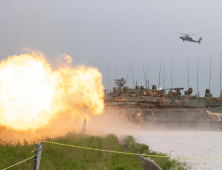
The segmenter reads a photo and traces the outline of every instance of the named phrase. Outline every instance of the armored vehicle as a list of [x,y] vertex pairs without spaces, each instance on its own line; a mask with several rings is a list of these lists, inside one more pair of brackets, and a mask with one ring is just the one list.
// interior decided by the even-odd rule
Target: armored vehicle
[[[184,92],[183,96],[180,91],[184,88],[157,89],[156,85],[152,85],[151,89],[140,86],[136,85],[134,89],[124,86],[126,82],[123,77],[120,79],[116,79],[115,84],[119,87],[114,87],[112,92],[105,95],[104,100],[105,106],[105,110],[108,110],[123,117],[128,120],[140,125],[153,129],[160,130],[215,130],[222,129],[222,98],[217,98],[213,97],[208,88],[205,92],[205,97],[200,97],[191,95],[194,89],[190,88]],[[167,94],[166,95],[166,90],[169,90]]]

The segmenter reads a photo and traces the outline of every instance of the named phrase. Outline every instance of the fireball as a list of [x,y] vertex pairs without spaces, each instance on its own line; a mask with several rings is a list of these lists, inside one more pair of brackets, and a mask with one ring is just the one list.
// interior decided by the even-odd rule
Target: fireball
[[85,66],[81,66],[74,68],[70,67],[70,62],[73,61],[71,57],[67,55],[62,55],[67,61],[68,65],[64,64],[57,70],[52,70],[51,66],[47,62],[43,54],[31,53],[33,54],[23,54],[19,56],[14,56],[2,61],[0,64],[0,124],[18,130],[23,130],[36,129],[48,124],[51,119],[57,116],[58,113],[64,113],[68,111],[72,113],[73,117],[81,116],[81,114],[102,114],[104,106],[103,101],[103,90],[101,73],[95,68],[86,68]]

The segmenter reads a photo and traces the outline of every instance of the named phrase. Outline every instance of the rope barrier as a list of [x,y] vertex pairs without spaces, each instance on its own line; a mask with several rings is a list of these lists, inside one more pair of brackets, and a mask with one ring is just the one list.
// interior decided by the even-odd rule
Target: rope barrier
[[27,159],[17,163],[6,168],[5,168],[1,170],[6,170],[17,165],[26,161],[34,158],[34,157],[37,155],[33,156],[29,158],[27,158]]
[[65,146],[67,146],[77,148],[85,149],[90,150],[101,151],[115,153],[123,154],[132,155],[137,155],[149,157],[162,157],[169,158],[184,159],[200,159],[207,160],[205,159],[210,160],[222,160],[222,158],[203,158],[189,157],[185,157],[169,156],[153,155],[142,154],[134,153],[123,152],[117,151],[105,150],[101,149],[91,148],[79,146],[64,144],[54,142],[48,141],[42,141],[42,142],[54,144]]
[[[80,146],[71,145],[59,143],[48,141],[42,141],[42,142],[54,144],[65,146],[67,146],[77,148],[90,150],[99,151],[114,153],[130,155],[136,155],[150,157],[157,157],[168,158],[185,159],[194,159],[211,160],[222,160],[222,158],[206,158],[190,157],[168,156],[155,155],[151,155],[135,153],[126,152],[116,151],[100,149],[84,147]],[[17,165],[34,158],[36,155],[33,156],[28,158],[15,164],[1,170],[6,170]]]

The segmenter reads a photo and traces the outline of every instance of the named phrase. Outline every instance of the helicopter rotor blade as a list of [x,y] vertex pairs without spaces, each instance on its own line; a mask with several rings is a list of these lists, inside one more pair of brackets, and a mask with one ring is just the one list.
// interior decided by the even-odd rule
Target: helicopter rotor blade
[[183,34],[185,33],[176,32],[184,35],[189,35],[187,34]]
[[194,36],[196,34],[186,34],[178,32],[176,32],[187,36]]

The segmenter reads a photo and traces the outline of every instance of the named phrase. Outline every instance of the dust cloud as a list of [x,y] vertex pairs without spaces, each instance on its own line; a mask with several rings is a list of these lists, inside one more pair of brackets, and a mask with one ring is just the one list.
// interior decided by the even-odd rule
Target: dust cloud
[[118,110],[116,109],[114,110],[105,110],[103,114],[93,116],[89,122],[88,123],[88,133],[94,135],[99,135],[114,134],[119,137],[126,134],[126,133],[129,134],[129,132],[145,131],[150,130],[146,128],[148,127],[142,127],[141,124],[137,124],[126,119],[128,118],[124,117],[123,117],[117,114],[118,112]]
[[98,115],[89,115],[83,110],[81,116],[75,117],[69,112],[64,113],[64,112],[59,113],[51,120],[49,124],[37,129],[33,132],[32,130],[27,131],[15,130],[11,128],[4,126],[0,126],[0,141],[12,144],[14,144],[18,141],[23,142],[25,139],[29,143],[36,143],[41,141],[48,137],[53,138],[61,136],[65,136],[67,133],[71,132],[78,133],[82,133],[83,127],[84,118],[88,119],[87,120],[86,127],[86,134],[92,135],[96,135],[101,136],[109,134],[114,134],[119,137],[123,136],[123,135],[139,131],[147,131],[147,129],[135,124],[120,116],[116,114],[112,111],[107,111],[105,110],[102,114]]

